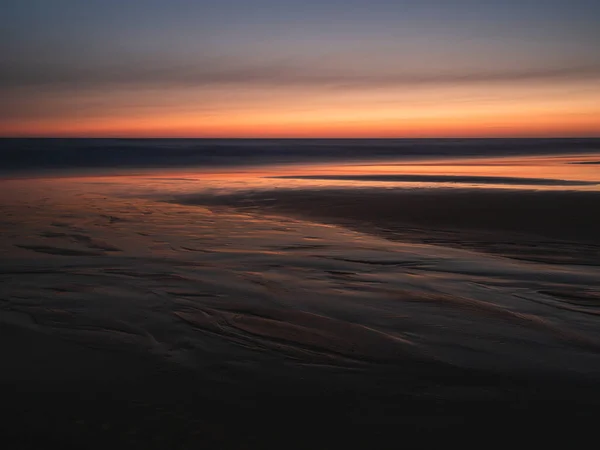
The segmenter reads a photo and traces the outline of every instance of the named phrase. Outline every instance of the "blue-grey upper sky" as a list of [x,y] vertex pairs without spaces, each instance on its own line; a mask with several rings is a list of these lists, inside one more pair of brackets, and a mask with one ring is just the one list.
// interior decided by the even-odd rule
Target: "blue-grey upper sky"
[[[111,114],[144,116],[154,107],[176,109],[178,102],[188,113],[195,109],[237,113],[250,105],[267,105],[266,95],[278,98],[271,108],[286,104],[282,90],[290,90],[289,104],[300,96],[305,99],[344,90],[353,96],[387,88],[391,94],[431,86],[495,86],[512,84],[569,85],[570,91],[594,86],[600,75],[600,0],[508,0],[491,2],[470,0],[319,0],[219,0],[0,0],[0,93],[8,100],[0,110],[0,119],[10,124],[72,117],[74,111],[100,118]],[[119,98],[111,107],[97,96]],[[239,106],[226,93],[241,92]],[[182,105],[185,98],[193,98],[196,106]]]

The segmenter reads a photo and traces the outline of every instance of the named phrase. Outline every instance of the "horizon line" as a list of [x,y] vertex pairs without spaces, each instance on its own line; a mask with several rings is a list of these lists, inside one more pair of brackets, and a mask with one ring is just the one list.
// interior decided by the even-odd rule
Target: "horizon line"
[[264,137],[250,136],[246,137],[200,136],[193,137],[189,136],[118,136],[96,136],[92,135],[88,136],[79,136],[75,135],[57,136],[34,135],[28,136],[4,136],[0,135],[0,140],[5,139],[47,139],[108,139],[131,140],[141,139],[150,140],[164,139],[193,140],[434,140],[451,139],[470,140],[493,139],[497,140],[520,139],[600,139],[600,135],[562,136],[461,136],[409,137],[405,136],[383,137],[354,137],[350,136],[328,137],[321,137],[317,136],[311,137]]

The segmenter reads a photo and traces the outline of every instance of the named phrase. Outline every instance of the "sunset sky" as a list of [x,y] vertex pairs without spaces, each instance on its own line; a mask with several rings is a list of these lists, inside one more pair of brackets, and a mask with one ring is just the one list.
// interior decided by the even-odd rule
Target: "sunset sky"
[[0,0],[0,136],[284,137],[600,136],[600,1],[596,0],[394,0]]

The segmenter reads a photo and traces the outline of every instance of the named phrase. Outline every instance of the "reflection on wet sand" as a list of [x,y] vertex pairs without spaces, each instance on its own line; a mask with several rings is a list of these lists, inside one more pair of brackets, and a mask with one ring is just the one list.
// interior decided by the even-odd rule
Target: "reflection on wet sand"
[[[3,243],[5,254],[10,255],[9,266],[3,268],[11,310],[33,315],[37,325],[46,331],[72,334],[75,339],[81,326],[101,343],[104,331],[111,337],[104,345],[129,346],[166,352],[172,360],[194,360],[194,341],[203,348],[202,338],[187,326],[217,334],[232,348],[222,354],[237,358],[250,343],[264,349],[264,357],[281,357],[290,347],[305,353],[305,358],[295,357],[302,363],[337,354],[363,363],[387,347],[398,348],[383,360],[391,362],[412,353],[435,360],[491,369],[484,361],[492,357],[496,369],[502,356],[510,367],[521,370],[564,369],[560,361],[550,356],[561,349],[551,342],[560,342],[566,352],[575,341],[597,342],[595,329],[585,330],[561,309],[560,319],[553,305],[562,301],[549,293],[569,289],[575,295],[593,291],[599,285],[596,268],[538,265],[437,246],[396,243],[341,228],[279,217],[268,217],[231,211],[216,212],[199,208],[140,200],[126,200],[81,196],[69,203],[3,207],[5,217],[21,217],[19,230],[5,224],[4,234],[12,238]],[[161,322],[169,310],[173,329],[162,341],[152,334],[152,315],[139,315],[148,308],[133,300],[145,292],[164,306],[155,319]],[[527,345],[552,349],[545,364],[519,356],[525,345],[516,353],[504,345],[496,349],[494,342],[506,342],[525,333],[531,336]],[[373,346],[372,354],[356,349],[377,336],[388,340]],[[583,372],[600,370],[600,366],[588,364],[592,354],[583,356]],[[527,327],[523,313],[547,325]],[[113,320],[121,324],[118,336],[126,336],[125,342],[115,338]],[[470,312],[459,318],[449,312],[466,308]],[[179,350],[178,340],[185,338],[189,349]],[[472,354],[471,346],[481,347],[481,354]],[[46,298],[60,298],[61,307]],[[435,342],[444,342],[444,350],[436,348]],[[339,349],[344,338],[349,349]],[[473,310],[492,313],[473,315]],[[435,305],[435,316],[431,317],[431,305]],[[491,332],[496,338],[482,339]],[[130,323],[128,313],[136,318]]]
[[[4,181],[1,209],[0,316],[6,367],[0,381],[17,386],[17,394],[7,400],[17,416],[39,409],[36,390],[57,393],[65,403],[72,402],[85,426],[72,423],[69,413],[54,413],[53,431],[85,439],[92,435],[119,437],[143,447],[159,433],[193,446],[206,424],[271,420],[281,414],[302,416],[305,423],[328,418],[331,423],[393,423],[407,434],[457,426],[456,417],[476,420],[482,412],[501,411],[518,417],[527,402],[526,414],[559,414],[566,403],[590,412],[600,403],[596,382],[600,373],[600,288],[598,243],[587,208],[597,203],[598,192],[553,192],[437,190],[342,189],[306,190],[306,179],[281,190],[273,188],[289,180],[215,175],[154,176]],[[95,408],[84,409],[78,396],[95,395]],[[113,412],[98,419],[105,406]]]
[[249,213],[290,216],[334,224],[403,242],[424,243],[489,252],[513,258],[550,263],[598,264],[600,257],[600,236],[597,231],[596,210],[600,197],[599,192],[527,191],[512,189],[495,190],[477,189],[387,189],[367,188],[353,189],[323,189],[265,190],[215,195],[193,194],[178,196],[175,201],[185,204],[198,204],[232,208]]

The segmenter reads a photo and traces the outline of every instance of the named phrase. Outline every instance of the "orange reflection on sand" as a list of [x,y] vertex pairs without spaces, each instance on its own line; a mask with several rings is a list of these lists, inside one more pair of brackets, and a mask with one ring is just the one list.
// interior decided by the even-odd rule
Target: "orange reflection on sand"
[[[454,187],[553,190],[600,190],[600,165],[591,163],[600,161],[600,155],[590,155],[570,156],[515,157],[486,159],[480,158],[428,161],[386,161],[338,164],[279,165],[228,169],[188,169],[151,170],[133,175],[125,173],[109,176],[80,178],[80,182],[88,182],[92,179],[109,189],[112,183],[121,190],[127,185],[133,195],[153,193],[192,194],[202,192],[214,193],[245,190],[300,189],[322,189],[344,187],[354,188],[363,187],[399,187],[416,188]],[[389,177],[378,181],[377,176]],[[402,176],[409,176],[410,180],[402,179]],[[463,180],[450,177],[467,177]],[[362,179],[351,177],[368,177]]]
[[411,162],[405,163],[391,162],[368,165],[320,166],[304,167],[302,173],[309,175],[362,175],[366,174],[385,175],[405,174],[426,175],[473,176],[535,178],[579,181],[600,182],[600,167],[596,164],[585,164],[586,160],[591,162],[600,160],[598,155],[587,155],[579,157],[572,156],[566,157],[534,157],[483,159],[473,159],[438,161],[431,163]]

